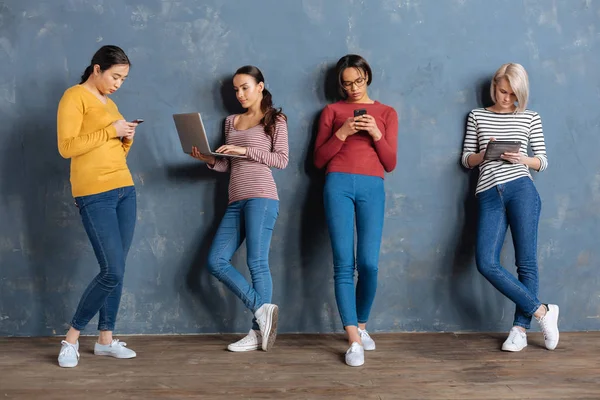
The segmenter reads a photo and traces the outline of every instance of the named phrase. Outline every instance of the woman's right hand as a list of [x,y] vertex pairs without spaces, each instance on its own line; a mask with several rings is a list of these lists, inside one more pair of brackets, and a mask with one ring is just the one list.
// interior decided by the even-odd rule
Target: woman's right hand
[[135,127],[138,125],[135,123],[128,122],[124,120],[118,120],[111,124],[115,127],[117,134],[117,138],[122,138],[128,136],[132,136],[135,132]]
[[[471,167],[475,167],[478,166],[483,163],[486,151],[486,149],[483,149],[483,150],[470,156],[467,162],[468,162]],[[493,136],[491,139],[490,137],[490,142],[496,140]]]
[[216,157],[211,155],[205,155],[201,154],[196,146],[193,146],[192,149],[191,156],[213,166],[216,162]]
[[344,141],[350,136],[358,132],[359,131],[355,126],[355,118],[353,117],[349,117],[335,134],[340,140]]

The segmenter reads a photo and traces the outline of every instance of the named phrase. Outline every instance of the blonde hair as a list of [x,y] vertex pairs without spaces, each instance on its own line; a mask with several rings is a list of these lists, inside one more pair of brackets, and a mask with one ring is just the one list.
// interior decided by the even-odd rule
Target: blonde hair
[[517,63],[505,63],[495,73],[491,83],[490,92],[493,102],[496,103],[496,97],[495,93],[497,84],[503,79],[507,79],[517,99],[518,106],[517,104],[516,112],[522,112],[526,110],[529,94],[529,84],[528,75],[524,67]]

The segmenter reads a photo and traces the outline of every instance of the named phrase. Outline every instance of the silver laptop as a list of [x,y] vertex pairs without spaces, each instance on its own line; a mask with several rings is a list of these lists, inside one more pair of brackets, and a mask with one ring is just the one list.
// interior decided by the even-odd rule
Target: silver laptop
[[188,154],[191,154],[193,146],[197,147],[201,154],[206,155],[210,155],[218,157],[239,158],[246,158],[246,156],[238,155],[234,155],[218,153],[211,151],[206,132],[201,117],[200,113],[184,113],[182,114],[173,114],[173,117],[179,137],[183,151]]

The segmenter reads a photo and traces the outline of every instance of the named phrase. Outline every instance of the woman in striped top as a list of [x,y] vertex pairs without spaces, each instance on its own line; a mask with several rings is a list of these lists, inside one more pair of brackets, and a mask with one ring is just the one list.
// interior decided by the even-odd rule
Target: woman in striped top
[[[488,108],[473,109],[469,114],[462,158],[463,165],[467,168],[479,167],[480,173],[476,190],[479,206],[479,217],[477,237],[476,260],[479,272],[498,290],[516,304],[513,326],[502,347],[503,351],[519,351],[527,346],[526,329],[530,328],[532,316],[538,321],[544,336],[546,348],[553,351],[559,342],[558,320],[559,306],[552,304],[542,304],[538,299],[537,237],[541,205],[540,197],[533,183],[529,168],[542,172],[548,165],[540,116],[535,112],[526,109],[529,92],[528,75],[520,64],[509,63],[501,66],[493,77],[490,90],[494,105]],[[500,255],[507,229],[510,225],[514,246],[518,279],[500,265]],[[505,152],[499,160],[484,160],[487,144],[492,140],[521,141],[520,152]],[[534,156],[528,157],[529,144]]]
[[[257,350],[260,346],[266,352],[273,346],[277,333],[278,306],[271,303],[272,291],[272,281],[268,260],[272,232],[279,213],[279,200],[276,186],[270,168],[284,169],[287,165],[289,157],[287,119],[280,109],[274,108],[271,95],[265,87],[263,75],[259,69],[253,66],[244,66],[237,70],[233,78],[237,99],[247,111],[243,114],[227,116],[225,127],[226,143],[215,152],[240,156],[240,158],[217,157],[200,154],[197,148],[193,149],[192,156],[207,163],[208,167],[218,172],[230,172],[229,204],[212,244],[208,260],[208,270],[229,288],[254,314],[253,325],[247,336],[228,346],[228,350],[236,352]],[[252,281],[251,285],[231,263],[231,257],[246,239],[247,261]]]

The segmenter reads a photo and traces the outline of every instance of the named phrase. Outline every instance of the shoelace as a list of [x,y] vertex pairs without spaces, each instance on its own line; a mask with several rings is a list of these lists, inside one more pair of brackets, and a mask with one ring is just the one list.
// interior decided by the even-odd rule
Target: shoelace
[[77,356],[78,357],[79,357],[79,353],[75,346],[75,345],[72,344],[64,340],[60,342],[63,346],[59,354],[59,356],[65,356],[70,354],[74,352]]
[[553,338],[549,337],[551,336],[548,331],[549,331],[549,329],[547,325],[545,320],[543,320],[542,323],[542,329],[543,335],[545,340],[549,340]]
[[547,331],[549,331],[549,329],[547,325],[546,318],[547,314],[537,320],[540,323],[542,332],[545,340],[554,339],[550,337]]
[[515,343],[516,339],[522,337],[522,333],[516,330],[511,330],[510,335],[509,333],[509,338],[512,343]]
[[121,346],[121,347],[125,347],[127,346],[126,342],[120,342],[120,340],[118,339],[113,339],[110,345],[110,347]]
[[355,353],[360,352],[360,345],[356,344],[354,344],[348,349],[347,354],[351,353]]
[[250,342],[257,342],[258,340],[258,336],[251,336],[250,332],[248,335],[243,338],[239,341],[240,344],[244,344]]

